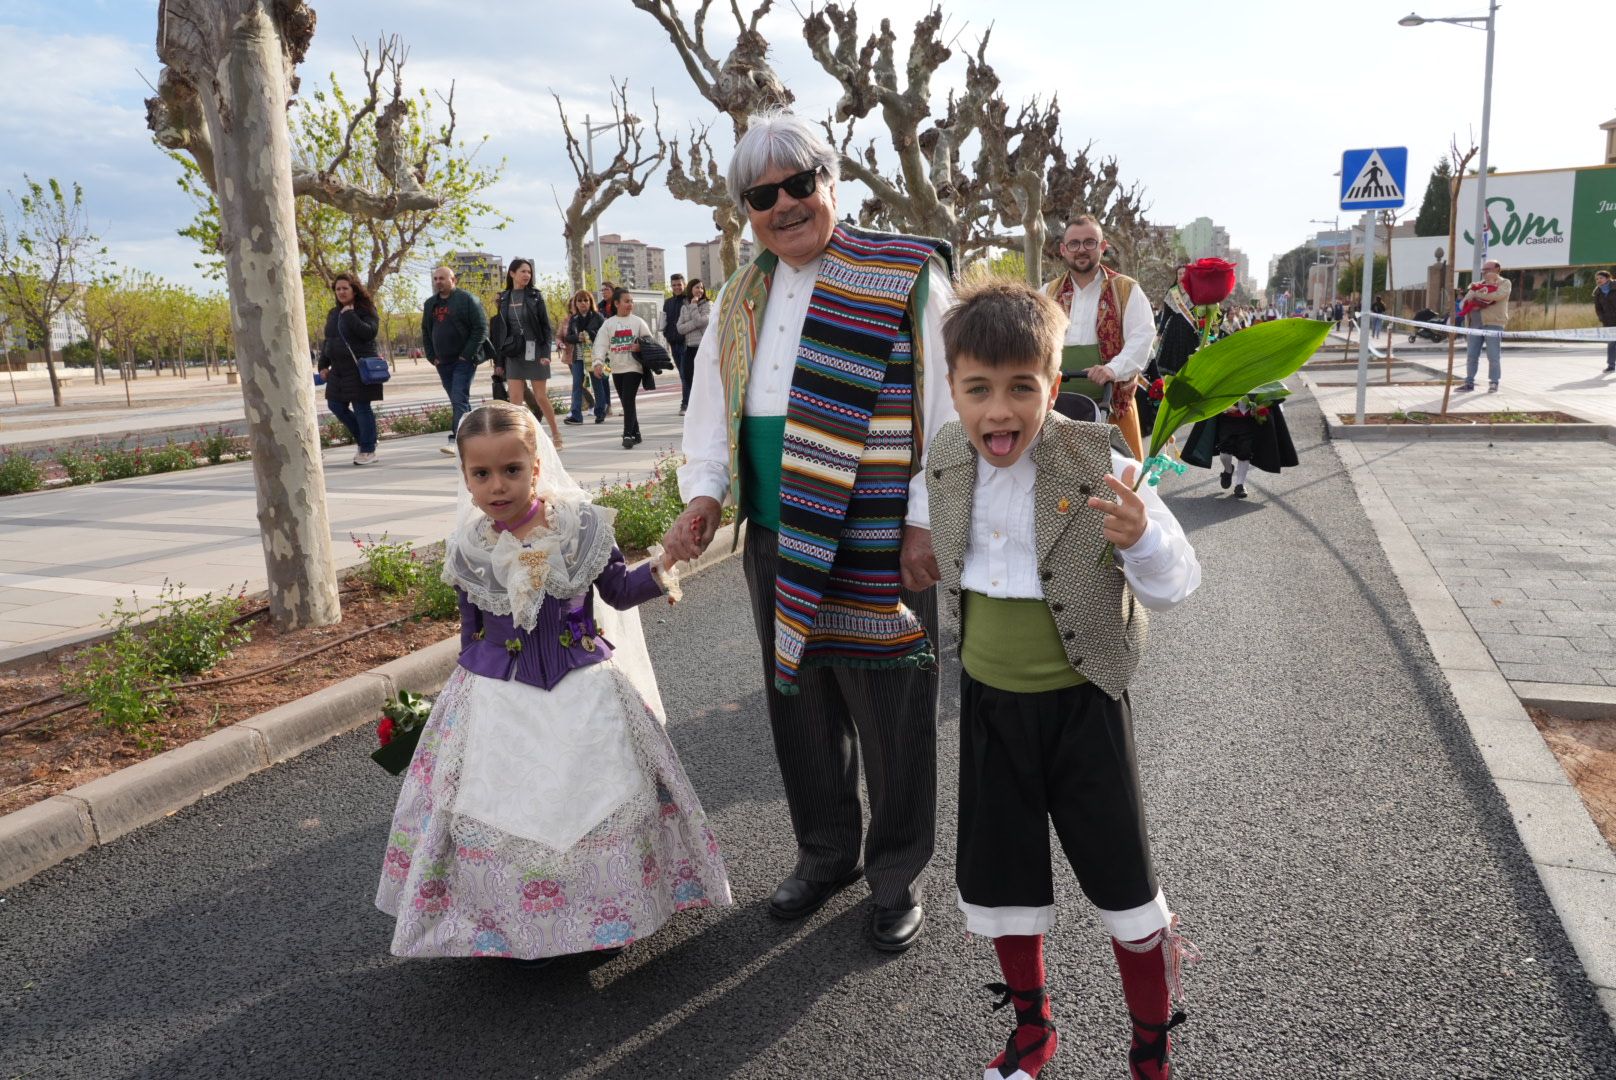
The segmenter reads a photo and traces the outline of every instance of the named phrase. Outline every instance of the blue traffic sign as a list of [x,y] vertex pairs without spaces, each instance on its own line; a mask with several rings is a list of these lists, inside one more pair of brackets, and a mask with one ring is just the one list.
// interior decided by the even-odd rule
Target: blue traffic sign
[[1397,208],[1404,206],[1406,198],[1407,147],[1390,147],[1345,151],[1342,158],[1340,206],[1344,210],[1363,210]]

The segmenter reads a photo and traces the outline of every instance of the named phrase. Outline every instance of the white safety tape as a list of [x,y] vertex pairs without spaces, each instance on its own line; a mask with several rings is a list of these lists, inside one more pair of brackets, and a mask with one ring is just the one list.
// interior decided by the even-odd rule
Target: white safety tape
[[1501,337],[1509,339],[1596,342],[1607,342],[1616,340],[1616,327],[1581,328],[1549,331],[1512,331],[1497,327],[1468,327],[1411,320],[1382,314],[1369,316],[1370,319],[1407,327],[1430,329],[1442,333],[1466,336]]

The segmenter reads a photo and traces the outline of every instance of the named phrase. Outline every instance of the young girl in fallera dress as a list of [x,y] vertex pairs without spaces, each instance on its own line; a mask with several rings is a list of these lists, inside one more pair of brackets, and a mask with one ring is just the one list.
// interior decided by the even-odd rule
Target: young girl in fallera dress
[[614,541],[611,509],[595,506],[566,472],[529,410],[496,401],[468,413],[459,428],[462,508],[446,547],[444,576],[460,597],[463,652],[422,733],[396,806],[377,899],[378,908],[396,918],[391,951],[398,956],[491,956],[528,960],[625,946],[656,931],[674,912],[732,902],[719,846],[666,733],[659,694],[634,607],[678,592],[673,572],[659,560],[630,570]]

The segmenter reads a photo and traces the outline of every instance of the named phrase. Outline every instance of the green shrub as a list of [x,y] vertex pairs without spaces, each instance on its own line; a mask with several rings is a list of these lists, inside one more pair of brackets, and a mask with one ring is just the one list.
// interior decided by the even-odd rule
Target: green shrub
[[149,474],[188,470],[196,467],[196,458],[192,450],[188,445],[169,442],[160,448],[149,451],[145,454],[145,471]]
[[164,582],[158,600],[150,607],[118,600],[103,624],[113,631],[112,638],[85,651],[63,670],[65,691],[86,698],[93,714],[105,725],[133,736],[141,747],[155,747],[160,741],[149,729],[176,699],[168,684],[212,669],[250,636],[246,630],[235,625],[241,609],[242,594],[182,596],[183,587]]
[[209,593],[188,597],[181,596],[182,586],[172,586],[165,582],[157,604],[139,614],[147,616],[157,613],[146,628],[144,636],[149,650],[164,671],[175,677],[188,676],[210,670],[232,654],[235,648],[250,639],[249,632],[233,624],[241,615],[243,593],[217,595]]
[[389,595],[402,595],[411,591],[421,579],[423,572],[422,561],[408,543],[388,543],[386,533],[379,541],[365,542],[354,536],[353,541],[366,562],[359,576],[377,589]]
[[420,569],[420,577],[414,612],[417,617],[438,620],[454,619],[458,614],[458,599],[453,587],[442,580],[443,559],[440,555],[435,559],[424,560]]
[[145,451],[138,443],[132,450],[119,447],[96,454],[99,475],[97,480],[117,480],[141,476],[147,472]]
[[174,701],[172,692],[162,688],[162,678],[144,644],[131,628],[123,628],[107,641],[92,647],[77,657],[72,667],[64,667],[63,687],[68,693],[85,698],[92,713],[101,723],[132,736],[142,748],[154,748],[162,742],[148,729],[162,718],[166,709]]
[[220,464],[224,456],[233,452],[237,443],[237,439],[233,432],[220,427],[211,432],[205,432],[196,449],[212,465]]
[[0,458],[0,495],[8,495],[37,490],[42,487],[44,479],[44,471],[32,458],[19,452],[10,452]]
[[65,470],[69,483],[74,486],[93,483],[101,479],[101,462],[96,455],[70,449],[59,452],[56,458],[59,465]]
[[425,425],[425,432],[448,432],[453,427],[453,411],[451,406],[440,406],[426,409],[423,415],[423,421]]
[[390,431],[401,436],[411,436],[428,433],[431,429],[422,417],[413,413],[406,413],[391,417],[388,426]]
[[352,440],[347,429],[338,421],[334,419],[329,419],[320,424],[320,445],[324,448],[342,445]]
[[631,482],[615,487],[604,486],[592,500],[598,505],[609,507],[617,511],[614,527],[618,546],[626,550],[643,551],[660,542],[667,530],[685,509],[679,494],[676,473],[681,461],[678,457],[668,456],[658,461],[654,468],[653,477],[637,485]]

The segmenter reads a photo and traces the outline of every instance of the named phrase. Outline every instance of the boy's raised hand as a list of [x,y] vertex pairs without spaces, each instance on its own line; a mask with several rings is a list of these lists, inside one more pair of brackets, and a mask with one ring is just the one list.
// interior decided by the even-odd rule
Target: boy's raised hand
[[1119,550],[1129,549],[1142,537],[1148,525],[1148,518],[1143,501],[1131,488],[1137,471],[1130,466],[1120,480],[1109,474],[1104,477],[1104,482],[1117,497],[1116,501],[1092,496],[1088,501],[1089,507],[1105,514],[1102,533]]

